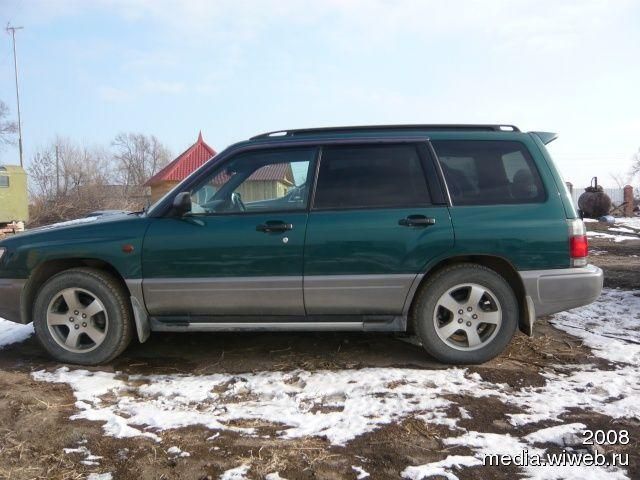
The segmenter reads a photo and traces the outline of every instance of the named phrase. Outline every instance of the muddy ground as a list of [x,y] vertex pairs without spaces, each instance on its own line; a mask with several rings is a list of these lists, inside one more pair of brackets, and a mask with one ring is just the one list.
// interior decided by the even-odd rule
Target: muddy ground
[[[116,439],[103,435],[101,423],[69,419],[76,411],[71,390],[66,384],[54,384],[34,381],[30,372],[41,369],[53,370],[61,365],[50,360],[33,338],[0,351],[0,479],[82,479],[92,472],[112,472],[115,479],[215,479],[224,471],[247,462],[253,464],[248,478],[261,478],[268,473],[278,471],[282,477],[292,479],[323,479],[356,478],[352,465],[362,465],[373,478],[399,478],[399,473],[410,465],[418,465],[442,459],[447,454],[469,454],[468,448],[444,446],[441,439],[451,435],[447,427],[428,425],[412,417],[358,437],[343,447],[333,446],[320,437],[291,440],[248,437],[223,430],[215,443],[217,451],[205,440],[213,433],[208,429],[194,427],[164,432],[162,444],[142,438]],[[345,369],[388,366],[427,369],[447,368],[431,359],[417,346],[398,336],[379,334],[155,334],[143,345],[134,344],[111,365],[99,368],[105,371],[123,371],[129,373],[177,373],[200,374],[225,372],[234,373],[271,370],[292,370]],[[578,364],[602,362],[575,338],[554,328],[543,318],[537,323],[533,339],[518,333],[505,353],[489,363],[471,368],[487,380],[519,387],[545,384],[541,373],[560,364]],[[606,286],[640,290],[640,241],[615,243],[607,240],[592,239],[592,262],[606,269]],[[629,445],[615,449],[630,454],[630,465],[627,471],[630,478],[640,478],[640,422],[636,419],[614,421],[607,417],[577,410],[562,417],[565,422],[583,422],[588,428],[628,429],[632,440]],[[471,413],[471,419],[460,420],[459,426],[483,432],[508,433],[515,429],[505,421],[505,406],[496,400],[463,397],[454,399]],[[518,470],[506,468],[470,467],[456,473],[460,479],[518,479]],[[93,455],[102,456],[99,468],[81,464],[82,455],[62,453],[64,448],[75,448],[84,441]],[[170,458],[165,450],[177,444],[192,455],[186,458]],[[275,432],[277,425],[257,425],[264,434]],[[531,430],[544,427],[537,423]]]

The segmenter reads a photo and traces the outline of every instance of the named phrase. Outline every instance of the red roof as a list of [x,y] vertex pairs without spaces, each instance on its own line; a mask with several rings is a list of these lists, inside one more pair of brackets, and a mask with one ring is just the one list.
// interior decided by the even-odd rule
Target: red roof
[[190,147],[175,159],[149,179],[144,185],[147,186],[152,186],[164,181],[181,181],[205,163],[212,157],[216,155],[216,151],[204,142],[200,131],[197,141]]
[[[255,171],[246,181],[277,181],[291,185],[294,185],[292,168],[290,163],[267,164]],[[225,183],[229,180],[230,176],[225,170],[216,175],[212,182],[213,185],[221,185]]]

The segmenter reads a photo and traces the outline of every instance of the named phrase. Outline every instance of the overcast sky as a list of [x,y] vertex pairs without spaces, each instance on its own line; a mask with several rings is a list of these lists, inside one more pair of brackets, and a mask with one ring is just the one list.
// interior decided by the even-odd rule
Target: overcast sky
[[[32,1],[0,0],[0,22],[26,27],[17,34],[26,157],[58,134],[91,144],[106,144],[121,130],[155,134],[177,154],[192,143],[201,129],[206,141],[218,150],[261,131],[295,127],[388,123],[511,123],[525,130],[557,131],[561,137],[549,148],[566,180],[582,186],[597,174],[603,184],[613,184],[609,174],[628,172],[632,155],[640,146],[640,2],[632,0],[524,1],[385,1],[381,0],[251,1],[88,0]],[[0,47],[0,96],[16,114],[10,37],[2,32]],[[0,151],[0,162],[17,163],[17,148]]]

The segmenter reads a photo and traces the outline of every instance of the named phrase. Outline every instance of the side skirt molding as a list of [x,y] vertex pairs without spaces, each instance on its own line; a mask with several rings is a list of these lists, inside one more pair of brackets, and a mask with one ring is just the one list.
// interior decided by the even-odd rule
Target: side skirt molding
[[204,318],[176,317],[149,317],[150,330],[156,332],[226,332],[249,331],[310,331],[358,331],[381,332],[406,332],[407,320],[406,316],[382,316],[336,317],[332,319],[328,316],[321,319],[317,317],[268,317],[208,317]]

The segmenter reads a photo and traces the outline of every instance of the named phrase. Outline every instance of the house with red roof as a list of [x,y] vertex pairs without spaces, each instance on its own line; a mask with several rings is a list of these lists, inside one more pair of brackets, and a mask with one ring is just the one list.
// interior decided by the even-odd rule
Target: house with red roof
[[[151,188],[151,202],[156,201],[190,174],[216,155],[216,151],[204,142],[201,132],[196,142],[146,182],[145,186]],[[241,194],[243,201],[249,202],[283,197],[294,184],[294,178],[290,162],[281,164],[270,164],[258,169],[238,188],[237,192]],[[222,171],[212,179],[210,183],[213,192],[229,179],[229,173]]]
[[151,188],[151,200],[153,203],[170,190],[186,177],[205,163],[211,158],[216,155],[217,152],[203,140],[202,134],[200,131],[197,141],[175,159],[149,179],[143,186]]

